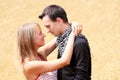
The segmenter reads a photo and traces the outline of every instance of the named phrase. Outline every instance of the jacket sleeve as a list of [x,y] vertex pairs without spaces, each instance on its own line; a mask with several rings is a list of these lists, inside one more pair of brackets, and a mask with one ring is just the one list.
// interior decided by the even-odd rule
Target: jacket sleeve
[[75,56],[76,58],[75,57],[76,69],[75,67],[76,70],[75,71],[76,75],[74,76],[74,80],[90,80],[91,72],[91,62],[90,53],[90,49],[88,43],[85,39],[80,39],[82,40],[77,40],[75,44],[74,49]]

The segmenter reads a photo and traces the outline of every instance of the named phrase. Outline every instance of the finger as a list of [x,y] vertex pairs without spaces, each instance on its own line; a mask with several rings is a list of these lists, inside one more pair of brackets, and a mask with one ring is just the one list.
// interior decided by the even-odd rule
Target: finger
[[79,30],[79,26],[77,24],[75,27],[75,34],[77,37]]
[[78,36],[79,32],[79,26],[78,24],[76,30],[77,28],[76,32],[77,31],[76,33]]
[[82,25],[79,25],[79,27],[78,31],[79,29],[78,34],[81,34],[82,30]]
[[72,27],[72,31],[75,32],[75,28],[73,24]]

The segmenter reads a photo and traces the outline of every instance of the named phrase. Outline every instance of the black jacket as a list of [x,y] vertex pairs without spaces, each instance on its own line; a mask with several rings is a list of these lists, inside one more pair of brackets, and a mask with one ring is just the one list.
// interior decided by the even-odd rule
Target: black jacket
[[[70,65],[66,66],[65,67],[58,70],[57,75],[58,80],[91,80],[91,60],[90,49],[87,39],[82,35],[78,35],[80,36],[76,36],[75,40],[73,53]],[[61,56],[58,52],[58,58],[62,57]]]

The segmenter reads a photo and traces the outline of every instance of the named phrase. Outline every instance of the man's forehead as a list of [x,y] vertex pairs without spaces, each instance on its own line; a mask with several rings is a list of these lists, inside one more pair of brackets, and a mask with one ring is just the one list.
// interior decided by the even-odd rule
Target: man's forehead
[[46,22],[44,21],[50,21],[50,19],[48,15],[45,15],[42,20],[42,21]]
[[48,25],[51,21],[49,17],[47,15],[43,17],[42,21],[44,25]]

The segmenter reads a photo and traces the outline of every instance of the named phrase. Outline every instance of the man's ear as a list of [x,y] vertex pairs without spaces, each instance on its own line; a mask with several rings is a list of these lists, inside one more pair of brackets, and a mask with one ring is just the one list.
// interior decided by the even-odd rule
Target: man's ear
[[56,21],[61,23],[62,22],[64,21],[60,18],[58,17],[57,16]]

